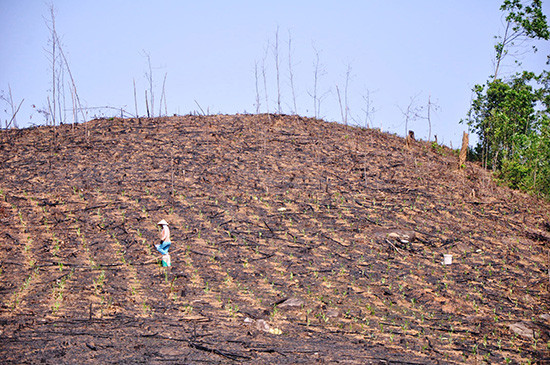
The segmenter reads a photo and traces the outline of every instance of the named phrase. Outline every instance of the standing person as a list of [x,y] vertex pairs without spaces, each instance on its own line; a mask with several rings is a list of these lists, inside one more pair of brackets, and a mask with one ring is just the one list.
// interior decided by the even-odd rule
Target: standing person
[[167,222],[163,219],[157,223],[161,229],[159,233],[161,243],[155,245],[156,249],[162,254],[162,266],[166,267],[171,265],[171,261],[170,256],[168,253],[171,243],[170,234],[170,230]]

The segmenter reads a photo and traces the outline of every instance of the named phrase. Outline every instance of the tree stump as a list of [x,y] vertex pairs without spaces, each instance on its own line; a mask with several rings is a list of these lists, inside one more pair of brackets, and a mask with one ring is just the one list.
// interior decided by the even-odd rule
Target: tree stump
[[469,141],[469,137],[468,133],[464,132],[463,131],[462,145],[459,156],[459,161],[458,168],[461,169],[465,167],[466,158],[467,158],[468,149]]

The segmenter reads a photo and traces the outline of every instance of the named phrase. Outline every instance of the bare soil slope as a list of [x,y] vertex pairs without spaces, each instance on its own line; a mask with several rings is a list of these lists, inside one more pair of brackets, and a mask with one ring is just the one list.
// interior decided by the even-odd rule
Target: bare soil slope
[[[0,149],[0,354],[3,363],[313,363],[317,362],[370,363],[393,362],[410,364],[549,361],[550,312],[548,262],[550,207],[547,203],[494,184],[488,173],[469,162],[464,170],[457,170],[457,156],[449,149],[415,141],[407,148],[403,139],[374,130],[359,129],[302,117],[269,115],[221,115],[142,119],[95,120],[79,125],[2,131]],[[158,239],[156,222],[164,218],[172,225],[172,268],[161,268],[154,245]],[[442,265],[443,254],[453,254],[453,265]]]

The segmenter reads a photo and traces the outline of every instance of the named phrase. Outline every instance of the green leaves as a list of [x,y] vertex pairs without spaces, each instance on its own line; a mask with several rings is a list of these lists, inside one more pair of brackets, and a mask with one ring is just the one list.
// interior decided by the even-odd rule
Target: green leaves
[[501,11],[507,12],[506,21],[512,25],[512,30],[515,38],[521,37],[538,38],[547,40],[550,38],[550,34],[546,20],[546,17],[542,11],[542,4],[541,0],[534,0],[524,6],[520,0],[506,0],[500,8]]
[[[493,76],[493,81],[497,80],[501,62],[505,56],[509,53],[509,49],[515,46],[516,42],[522,44],[530,39],[550,40],[550,32],[547,22],[546,17],[542,11],[542,5],[541,0],[533,0],[525,5],[519,0],[505,0],[503,4],[500,8],[506,15],[506,26],[504,35],[495,38],[502,40],[495,45],[496,59],[495,72]],[[538,49],[533,46],[534,53]]]
[[550,32],[546,18],[542,11],[542,0],[523,1],[519,0],[505,0],[499,9],[505,13],[506,25],[504,34],[495,45],[496,57],[495,71],[491,81],[481,85],[475,85],[473,91],[475,95],[468,113],[467,123],[479,139],[473,154],[482,161],[483,165],[496,171],[499,178],[511,187],[543,194],[550,198],[550,73],[544,70],[539,76],[531,72],[524,71],[513,76],[507,80],[498,77],[499,68],[502,60],[509,52],[516,42],[520,44],[530,39],[550,40]]
[[516,75],[506,82],[500,79],[481,85],[475,85],[474,90],[475,96],[468,114],[468,124],[479,137],[479,141],[475,149],[476,154],[487,168],[491,168],[498,172],[497,176],[510,187],[540,193],[550,197],[550,92],[549,85],[550,75],[546,71],[538,76],[531,72],[525,72]]

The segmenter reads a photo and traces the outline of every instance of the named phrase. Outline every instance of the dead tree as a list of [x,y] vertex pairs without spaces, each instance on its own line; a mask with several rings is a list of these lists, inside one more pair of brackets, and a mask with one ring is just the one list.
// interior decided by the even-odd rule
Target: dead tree
[[367,90],[367,95],[365,96],[363,95],[362,97],[366,104],[366,109],[362,109],[362,110],[365,114],[365,120],[364,127],[366,128],[370,128],[370,124],[372,124],[368,122],[372,122],[372,117],[376,111],[372,105],[372,102],[370,94],[370,90]]
[[135,79],[133,79],[134,96],[135,110],[135,114],[138,119],[139,117],[138,109],[137,98],[136,87],[135,83]]
[[165,94],[165,88],[167,73],[165,73],[163,81],[163,83],[160,101],[159,104],[159,116],[163,115],[162,114],[162,107],[163,101],[164,99],[165,107],[165,115],[167,115],[166,97]]
[[423,108],[420,106],[416,105],[416,98],[417,98],[419,94],[416,95],[410,98],[410,99],[409,103],[404,111],[400,106],[399,108],[405,119],[405,136],[407,136],[409,131],[408,126],[409,122],[419,119],[421,117],[421,113]]
[[255,65],[255,86],[256,96],[256,100],[255,104],[256,114],[259,114],[260,110],[260,95],[258,83],[258,63],[256,60]]
[[48,98],[48,106],[50,110],[50,114],[52,123],[55,127],[57,109],[56,104],[56,95],[57,63],[56,57],[58,52],[57,49],[57,41],[55,25],[55,11],[53,5],[50,5],[50,26],[47,21],[46,23],[50,32],[50,37],[49,42],[51,42],[51,50],[47,53],[50,55],[51,67],[52,86],[51,93],[51,99]]
[[11,126],[13,122],[13,128],[18,128],[18,126],[16,120],[16,116],[20,108],[24,101],[24,99],[23,98],[17,107],[16,108],[15,102],[14,104],[11,88],[11,87],[8,83],[8,96],[0,95],[0,99],[6,102],[10,107],[12,116],[11,117],[9,123],[6,119],[5,124],[5,129],[9,129]]
[[266,113],[269,114],[269,105],[267,87],[266,67],[265,63],[267,58],[269,47],[269,39],[268,42],[263,59],[262,60],[262,73],[264,88],[265,97],[266,105]]
[[320,113],[321,103],[323,99],[329,91],[328,91],[321,95],[319,95],[318,85],[321,77],[325,75],[325,71],[321,68],[320,59],[320,55],[319,57],[320,52],[313,46],[315,52],[314,73],[314,77],[313,92],[308,94],[313,98],[314,116],[316,119],[320,117]]
[[278,35],[279,29],[278,26],[275,35],[275,42],[273,51],[274,55],[276,73],[277,93],[277,113],[281,115],[281,102],[280,81],[280,73],[279,52],[279,46]]
[[291,61],[292,49],[291,44],[292,40],[290,30],[289,32],[289,37],[288,44],[289,48],[288,52],[289,72],[290,83],[293,101],[293,114],[297,114],[296,96],[295,92],[294,79],[292,68],[292,59]]
[[348,64],[346,74],[346,78],[344,94],[345,101],[344,116],[344,122],[347,127],[348,124],[348,114],[349,110],[348,97],[348,89],[350,78],[351,70],[351,66],[352,65]]
[[151,62],[150,54],[148,52],[144,51],[143,52],[144,54],[147,59],[148,65],[148,73],[146,70],[145,75],[145,77],[148,83],[149,90],[150,106],[150,110],[149,107],[149,102],[147,99],[147,91],[146,94],[146,98],[145,102],[146,102],[147,113],[148,117],[155,116],[150,114],[150,112],[154,113],[154,97],[153,76]]

